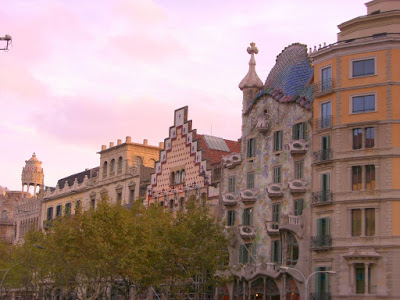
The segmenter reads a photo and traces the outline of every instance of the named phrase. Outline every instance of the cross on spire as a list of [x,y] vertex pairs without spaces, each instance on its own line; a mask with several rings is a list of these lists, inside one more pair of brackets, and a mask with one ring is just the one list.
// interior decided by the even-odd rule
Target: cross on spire
[[258,54],[258,48],[254,45],[257,45],[253,42],[251,42],[250,45],[251,46],[247,48],[247,52],[252,55],[257,54]]

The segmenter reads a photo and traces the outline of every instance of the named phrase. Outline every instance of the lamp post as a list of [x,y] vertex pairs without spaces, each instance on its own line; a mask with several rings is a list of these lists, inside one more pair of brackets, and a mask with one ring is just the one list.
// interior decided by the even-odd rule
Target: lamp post
[[285,266],[281,266],[280,269],[283,270],[287,271],[288,270],[292,270],[297,272],[303,277],[305,284],[305,295],[304,299],[307,300],[308,300],[308,283],[311,277],[316,274],[319,273],[325,273],[332,274],[336,274],[336,272],[334,271],[315,271],[310,274],[309,275],[307,278],[305,276],[300,270],[293,268]]

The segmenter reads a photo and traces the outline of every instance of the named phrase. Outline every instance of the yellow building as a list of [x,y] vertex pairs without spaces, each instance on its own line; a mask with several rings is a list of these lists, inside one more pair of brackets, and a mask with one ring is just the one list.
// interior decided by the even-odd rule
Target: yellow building
[[93,168],[64,178],[59,180],[56,187],[46,189],[42,200],[41,219],[44,227],[55,218],[64,214],[73,214],[78,206],[82,206],[84,210],[96,206],[96,202],[100,200],[103,196],[108,196],[111,200],[121,204],[129,206],[136,200],[145,197],[146,188],[150,181],[150,175],[154,170],[154,163],[158,159],[160,150],[162,150],[163,144],[156,146],[149,145],[146,139],[143,144],[131,142],[131,138],[127,137],[124,144],[120,139],[115,146],[112,142],[108,148],[103,144],[100,153],[100,167]]
[[312,253],[312,270],[335,270],[337,274],[329,279],[323,274],[316,276],[314,299],[332,299],[349,299],[349,294],[358,299],[400,299],[400,287],[397,283],[400,279],[400,222],[397,217],[400,213],[400,60],[400,1],[386,0],[375,0],[366,3],[368,14],[340,24],[337,43],[319,49],[311,54],[314,66],[315,82],[313,153],[313,170],[312,233],[311,241]]

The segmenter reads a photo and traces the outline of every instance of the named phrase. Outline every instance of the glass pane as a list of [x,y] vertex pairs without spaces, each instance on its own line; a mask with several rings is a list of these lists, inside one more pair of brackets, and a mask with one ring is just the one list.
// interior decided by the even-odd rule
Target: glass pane
[[368,60],[364,60],[364,75],[374,75],[375,73],[374,67],[375,67],[374,59],[370,59]]
[[365,111],[375,111],[375,95],[368,95],[366,96],[365,97]]
[[362,112],[364,111],[364,97],[360,97],[362,96],[358,97],[353,97],[353,113]]
[[364,65],[363,61],[354,61],[353,64],[353,77],[362,76],[364,75]]

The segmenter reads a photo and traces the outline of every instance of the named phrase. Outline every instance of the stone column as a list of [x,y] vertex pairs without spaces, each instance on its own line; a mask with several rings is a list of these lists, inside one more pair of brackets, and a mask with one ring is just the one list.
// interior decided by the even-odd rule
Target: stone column
[[350,292],[351,294],[355,294],[355,271],[354,264],[350,264]]
[[366,231],[365,228],[366,223],[365,220],[365,208],[364,208],[362,209],[361,210],[361,236],[365,236]]
[[368,288],[369,284],[369,263],[364,263],[365,271],[365,287],[364,294],[367,295],[369,294]]

